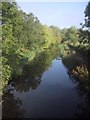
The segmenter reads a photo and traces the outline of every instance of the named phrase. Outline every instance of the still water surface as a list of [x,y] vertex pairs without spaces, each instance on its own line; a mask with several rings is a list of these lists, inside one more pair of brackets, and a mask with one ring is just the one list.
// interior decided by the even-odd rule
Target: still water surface
[[[82,113],[82,110],[78,107],[81,103],[83,104],[85,103],[85,99],[83,95],[81,98],[77,92],[76,88],[75,90],[76,85],[71,79],[68,74],[68,70],[64,65],[62,61],[62,59],[56,59],[55,57],[51,60],[49,65],[47,65],[46,64],[46,60],[45,63],[42,63],[43,59],[42,61],[37,61],[33,64],[32,62],[32,67],[30,66],[28,73],[26,76],[17,78],[16,82],[12,82],[8,87],[9,89],[5,95],[3,97],[4,101],[3,106],[3,117],[14,117],[19,118],[17,117],[32,118],[36,118],[41,117],[46,118],[44,117],[50,118],[54,117],[65,118],[74,118],[78,115]],[[41,66],[36,62],[40,62],[43,66]],[[46,66],[46,69],[44,69],[45,65],[44,67],[45,64]],[[34,65],[36,65],[36,67],[33,66]],[[36,68],[37,70],[34,69]]]

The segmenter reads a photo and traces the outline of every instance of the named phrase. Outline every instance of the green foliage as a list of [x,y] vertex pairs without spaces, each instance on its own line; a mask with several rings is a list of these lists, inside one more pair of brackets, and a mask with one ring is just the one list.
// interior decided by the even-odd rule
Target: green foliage
[[51,30],[52,28],[54,38],[55,40],[55,42],[60,43],[61,41],[61,35],[62,37],[61,32],[60,28],[59,28],[55,26],[50,26]]
[[1,85],[2,83],[2,88],[1,89],[5,87],[8,83],[9,79],[11,75],[11,70],[9,65],[7,65],[7,59],[4,57],[2,57],[2,80]]
[[85,11],[84,12],[85,15],[84,24],[81,23],[82,28],[79,29],[78,34],[79,35],[78,42],[79,42],[78,46],[79,50],[86,54],[90,51],[90,44],[89,46],[90,42],[90,29],[89,31],[90,27],[90,1],[89,1],[87,6],[86,7]]
[[44,44],[46,44],[42,47],[47,48],[48,48],[50,44],[54,43],[54,39],[52,31],[48,26],[44,25],[43,27],[44,37]]
[[88,30],[85,30],[79,29],[79,42],[82,43],[83,41],[84,44],[89,42],[88,38],[88,34],[89,34]]
[[[65,28],[63,34],[64,34],[63,37],[63,42],[66,41],[70,44],[75,45],[78,41],[78,29],[75,27],[73,26],[69,28],[65,30]],[[63,31],[63,30],[62,29],[62,31]]]

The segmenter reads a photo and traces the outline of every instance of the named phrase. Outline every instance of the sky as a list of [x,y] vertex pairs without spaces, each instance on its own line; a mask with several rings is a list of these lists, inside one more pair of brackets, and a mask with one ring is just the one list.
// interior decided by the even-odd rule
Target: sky
[[80,28],[80,23],[83,22],[84,22],[84,11],[88,2],[18,2],[19,7],[25,12],[28,13],[32,12],[34,15],[34,16],[38,17],[38,18],[42,24],[44,24],[49,25],[47,26],[54,25],[60,27],[61,29],[64,28],[69,28],[71,26],[75,26],[79,28]]

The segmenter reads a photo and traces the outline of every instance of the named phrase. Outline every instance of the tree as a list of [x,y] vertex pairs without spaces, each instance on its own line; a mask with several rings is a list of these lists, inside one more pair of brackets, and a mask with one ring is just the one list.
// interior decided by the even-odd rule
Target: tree
[[67,41],[70,45],[71,44],[75,45],[77,43],[78,39],[78,29],[74,26],[71,27],[66,30],[64,29],[65,30],[63,38],[63,41]]
[[84,12],[85,16],[85,22],[84,20],[85,23],[80,25],[82,25],[82,27],[83,28],[79,29],[79,42],[82,43],[87,44],[88,46],[87,45],[88,51],[90,49],[89,44],[88,44],[90,41],[90,1],[89,1],[86,7]]
[[59,42],[60,44],[61,40],[61,31],[59,27],[55,26],[53,26],[53,25],[49,27],[52,29],[55,40],[55,42]]
[[85,25],[84,23],[85,27],[86,27],[90,28],[90,1],[89,1],[87,6],[86,7],[84,14],[85,12]]

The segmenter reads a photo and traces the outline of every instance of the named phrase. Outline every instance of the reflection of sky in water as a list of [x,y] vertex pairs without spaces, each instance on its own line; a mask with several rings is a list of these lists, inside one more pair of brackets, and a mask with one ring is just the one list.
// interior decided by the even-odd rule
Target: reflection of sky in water
[[74,88],[75,86],[70,79],[67,73],[67,71],[62,63],[62,61],[60,60],[56,60],[56,59],[52,61],[52,65],[48,70],[44,72],[41,79],[42,79],[41,83],[40,84],[35,90],[31,90],[25,93],[25,92],[20,93],[15,91],[14,94],[17,98],[17,95],[22,101],[22,110],[23,108],[26,112],[25,118],[26,117],[59,117],[57,116],[64,117],[73,117],[73,114],[78,111],[77,106],[82,100],[77,94]]
[[63,87],[70,87],[71,85],[71,81],[69,82],[67,82],[67,79],[69,79],[68,75],[66,74],[66,70],[64,66],[63,65],[61,60],[54,60],[52,64],[52,67],[44,73],[42,79],[46,79],[43,81],[47,83],[47,84],[54,85],[54,86],[59,84],[60,86],[60,84],[65,86]]

